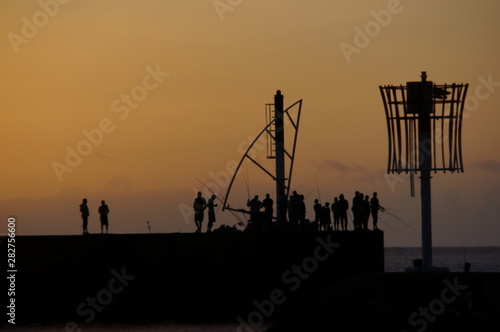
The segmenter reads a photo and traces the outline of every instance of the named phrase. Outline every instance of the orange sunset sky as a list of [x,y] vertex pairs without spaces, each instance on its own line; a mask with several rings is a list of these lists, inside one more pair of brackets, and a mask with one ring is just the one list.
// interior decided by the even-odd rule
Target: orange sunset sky
[[[3,226],[9,217],[16,217],[18,235],[43,234],[81,234],[81,220],[78,208],[83,196],[90,200],[89,232],[99,232],[98,204],[103,198],[110,205],[110,233],[146,233],[148,219],[153,232],[192,232],[196,229],[189,210],[197,190],[204,188],[198,180],[215,183],[224,193],[228,166],[241,158],[241,150],[265,125],[265,103],[271,103],[278,88],[285,95],[285,106],[303,98],[302,117],[292,189],[307,196],[308,217],[313,219],[313,199],[320,197],[324,203],[343,192],[350,202],[356,189],[367,194],[378,191],[381,204],[417,232],[387,214],[381,214],[386,246],[420,246],[420,216],[417,178],[417,197],[410,197],[410,181],[388,182],[385,173],[387,162],[387,132],[383,105],[378,86],[419,80],[423,70],[434,83],[469,83],[463,128],[464,174],[436,174],[432,180],[433,208],[433,241],[435,246],[500,246],[500,65],[500,2],[493,0],[310,1],[176,0],[2,0],[0,4],[0,135],[1,167],[0,216]],[[256,167],[245,163],[230,198],[232,207],[245,206],[247,195],[275,194],[272,184]],[[235,224],[231,213],[219,211],[217,224]],[[86,155],[68,157],[68,152],[79,149]],[[265,160],[265,151],[257,151],[259,160]]]

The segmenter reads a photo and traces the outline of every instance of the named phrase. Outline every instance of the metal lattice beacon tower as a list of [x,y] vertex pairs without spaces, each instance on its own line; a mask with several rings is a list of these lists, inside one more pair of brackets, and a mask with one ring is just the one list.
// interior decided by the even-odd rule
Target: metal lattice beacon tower
[[431,186],[431,172],[463,172],[462,149],[461,139],[463,110],[468,84],[451,84],[437,85],[427,79],[426,72],[422,72],[421,81],[413,82],[407,82],[407,86],[379,86],[386,114],[388,133],[388,161],[387,172],[400,174],[403,172],[410,175],[411,196],[414,196],[414,175],[419,173],[421,188],[422,256],[423,268],[432,268]]

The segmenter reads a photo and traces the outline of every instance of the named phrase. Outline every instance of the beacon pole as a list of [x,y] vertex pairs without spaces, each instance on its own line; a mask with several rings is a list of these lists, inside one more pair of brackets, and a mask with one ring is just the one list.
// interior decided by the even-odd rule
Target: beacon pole
[[421,210],[422,242],[422,254],[423,266],[428,268],[432,267],[432,237],[431,194],[431,179],[432,157],[431,126],[431,114],[433,110],[432,98],[433,94],[432,89],[433,87],[432,82],[426,82],[426,72],[422,72],[420,87],[419,100],[418,102],[419,106],[418,135],[419,147],[420,178],[421,192]]

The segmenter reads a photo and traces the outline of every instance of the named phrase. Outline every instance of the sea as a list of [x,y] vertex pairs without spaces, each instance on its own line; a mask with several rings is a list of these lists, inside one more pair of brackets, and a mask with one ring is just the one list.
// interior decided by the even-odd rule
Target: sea
[[[464,268],[464,262],[469,262],[471,265],[471,272],[500,272],[500,247],[433,247],[433,266],[440,267],[447,267],[452,272],[462,272]],[[404,272],[406,268],[413,266],[413,260],[423,257],[422,256],[420,247],[385,247],[385,272]]]
[[[500,247],[433,247],[433,265],[440,267],[448,267],[451,272],[463,272],[464,262],[471,262],[471,272],[493,272],[500,273]],[[241,328],[237,323],[233,324],[188,324],[169,323],[158,325],[137,325],[133,326],[121,325],[97,325],[79,326],[79,329],[73,331],[88,332],[118,332],[122,331],[131,332],[235,332],[248,331]],[[413,260],[421,257],[421,248],[415,247],[387,247],[385,250],[385,272],[404,272],[405,268],[413,266]],[[67,332],[64,326],[35,326],[12,326],[2,327],[2,331],[11,331],[32,332],[36,331],[47,332],[52,331]],[[264,325],[253,329],[254,332],[265,332],[271,325]]]

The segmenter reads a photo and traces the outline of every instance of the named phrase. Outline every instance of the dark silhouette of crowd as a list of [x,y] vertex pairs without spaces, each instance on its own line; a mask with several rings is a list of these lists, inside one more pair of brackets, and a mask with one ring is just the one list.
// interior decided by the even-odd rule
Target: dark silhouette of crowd
[[[277,221],[276,225],[280,225],[289,230],[300,230],[304,229],[322,231],[345,231],[352,230],[356,231],[369,230],[370,215],[372,220],[372,230],[378,230],[378,211],[384,211],[384,208],[380,205],[376,191],[371,197],[356,190],[351,206],[343,194],[333,198],[332,202],[326,202],[323,204],[317,199],[314,200],[313,210],[314,212],[314,219],[310,220],[306,218],[306,209],[305,196],[294,191],[285,202],[283,199],[277,205],[282,219]],[[270,196],[270,194],[266,194],[266,198],[262,201],[259,200],[259,196],[255,195],[253,199],[247,201],[247,206],[250,211],[245,212],[250,214],[248,229],[257,230],[267,229],[275,218],[273,215],[273,201]],[[267,224],[267,228],[262,226]]]

